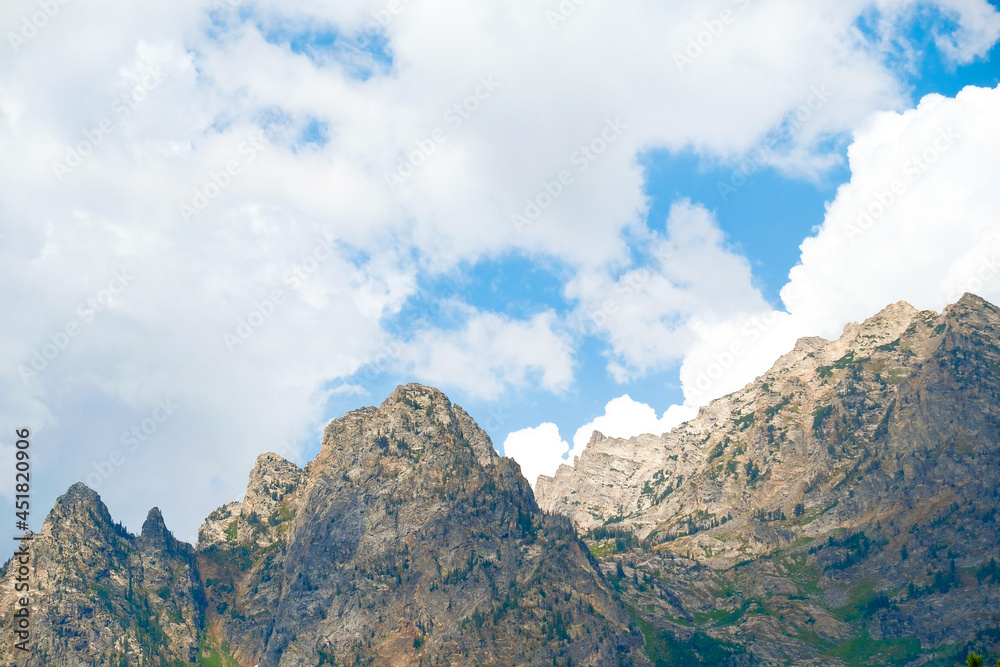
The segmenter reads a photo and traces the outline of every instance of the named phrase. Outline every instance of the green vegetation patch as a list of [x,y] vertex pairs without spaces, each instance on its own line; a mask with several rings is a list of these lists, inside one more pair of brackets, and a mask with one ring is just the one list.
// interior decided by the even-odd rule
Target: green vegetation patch
[[742,431],[745,430],[753,425],[755,420],[755,414],[756,413],[752,412],[739,418],[734,420],[735,425]]
[[713,666],[730,664],[732,656],[745,653],[745,648],[715,639],[700,631],[695,631],[688,639],[680,639],[672,632],[660,629],[636,614],[635,609],[630,606],[628,608],[644,637],[646,654],[655,667],[672,667],[676,665],[696,665]]
[[233,657],[230,649],[227,643],[223,642],[221,648],[214,640],[207,638],[203,638],[198,648],[198,656],[196,664],[200,667],[239,667],[237,660]]
[[923,654],[919,641],[915,636],[911,636],[895,639],[876,640],[870,637],[867,630],[863,630],[860,634],[829,650],[827,655],[841,659],[849,666],[875,664],[904,664]]
[[845,369],[854,365],[863,363],[869,359],[866,357],[860,358],[856,358],[854,351],[851,351],[833,363],[833,368],[838,369]]
[[819,407],[814,413],[814,418],[812,426],[813,430],[817,431],[821,428],[823,423],[832,414],[835,408],[831,405]]

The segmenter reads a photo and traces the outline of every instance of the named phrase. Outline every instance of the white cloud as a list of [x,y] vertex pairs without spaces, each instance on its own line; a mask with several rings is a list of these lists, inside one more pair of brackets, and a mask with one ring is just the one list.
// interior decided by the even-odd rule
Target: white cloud
[[[901,113],[878,114],[867,127],[858,132],[849,152],[852,180],[840,188],[817,235],[803,241],[801,263],[792,270],[786,291],[799,295],[791,314],[823,334],[833,334],[843,318],[857,319],[882,308],[891,293],[922,308],[940,309],[970,287],[981,253],[995,251],[983,245],[986,231],[996,227],[1000,196],[995,188],[998,172],[994,157],[1000,147],[1000,129],[994,121],[1000,111],[1000,87],[991,89],[968,87],[952,99],[930,94],[914,109]],[[973,290],[992,300],[1000,296],[1000,284],[994,279]]]
[[516,460],[521,468],[522,475],[534,487],[539,475],[552,475],[561,463],[566,463],[565,455],[571,447],[561,438],[557,424],[545,422],[534,428],[527,428],[512,432],[506,438],[503,444],[503,454]]
[[672,206],[666,224],[666,234],[652,233],[645,244],[652,258],[647,265],[629,270],[616,277],[609,272],[596,270],[580,274],[566,285],[566,295],[579,302],[578,315],[582,326],[607,339],[611,346],[611,371],[618,381],[666,368],[680,360],[692,346],[699,321],[715,321],[741,313],[753,313],[768,310],[767,304],[752,283],[751,267],[744,257],[728,247],[713,215],[702,206],[683,200]]
[[[392,344],[382,325],[416,290],[417,274],[442,272],[512,251],[553,259],[582,274],[573,287],[584,304],[621,285],[627,235],[641,227],[647,206],[637,152],[685,148],[732,162],[777,130],[819,84],[833,93],[783,148],[783,168],[807,174],[830,162],[821,139],[851,131],[875,109],[901,109],[906,98],[898,77],[852,26],[870,2],[811,4],[779,0],[727,3],[587,3],[554,31],[542,6],[530,1],[477,5],[448,0],[406,4],[385,29],[393,72],[363,80],[353,77],[361,53],[344,66],[331,57],[312,59],[266,37],[277,24],[354,30],[385,5],[364,3],[259,2],[248,12],[222,10],[214,0],[188,0],[149,6],[98,1],[70,4],[23,44],[2,51],[0,74],[0,275],[6,317],[0,318],[0,429],[35,423],[48,439],[37,492],[41,506],[121,446],[121,433],[146,420],[160,398],[171,397],[182,408],[100,488],[117,515],[136,528],[148,506],[162,504],[171,526],[190,539],[204,509],[241,495],[246,471],[256,454],[286,441],[314,442],[327,392]],[[535,382],[548,391],[564,391],[572,381],[571,342],[551,313],[520,322],[488,313],[470,315],[464,329],[421,332],[402,358],[420,376],[484,397]],[[746,296],[740,312],[754,311],[755,291],[738,283],[742,268],[695,205],[677,208],[677,234],[692,229],[687,245],[704,261],[719,261],[718,278],[681,258],[661,269],[632,307],[664,340],[611,323],[602,332],[614,345],[619,378],[663,367],[688,349],[697,329],[671,321],[713,316]],[[65,326],[80,319],[77,304],[100,293],[115,270],[133,270],[135,278],[26,386],[16,373]],[[970,37],[953,56],[960,61],[987,49],[996,13],[983,2],[948,0]],[[723,8],[739,8],[738,17],[689,66],[679,70],[674,57]],[[521,235],[510,220],[566,170],[573,180]],[[395,193],[384,176],[416,153],[439,128],[445,138]],[[17,34],[38,5],[27,0],[0,5],[0,25]],[[445,114],[475,94],[485,76],[500,82],[457,126]],[[613,117],[626,127],[594,160],[580,158]],[[330,140],[322,146],[297,141],[312,121],[325,125]],[[250,318],[253,335],[230,350],[222,337]],[[89,153],[60,181],[52,168],[72,151]],[[196,203],[196,191],[206,200],[204,210],[184,221],[179,206]],[[136,92],[150,66],[159,68],[157,84]],[[267,148],[247,150],[263,127],[271,138]],[[277,289],[284,299],[272,309],[265,303]],[[298,268],[307,275],[297,282],[286,277]],[[198,490],[189,494],[166,493],[181,486]]]
[[550,310],[523,321],[513,320],[500,314],[469,312],[463,328],[453,331],[429,330],[418,333],[413,340],[400,347],[399,359],[409,372],[420,381],[439,386],[453,387],[479,398],[495,399],[510,387],[524,388],[533,383],[551,392],[561,392],[567,390],[573,379],[571,342],[566,334],[559,332],[556,316]]
[[674,406],[666,411],[659,419],[654,409],[645,403],[634,401],[627,394],[609,401],[606,405],[604,414],[578,429],[573,437],[573,448],[568,458],[571,461],[582,453],[592,436],[593,432],[597,431],[608,437],[625,438],[647,433],[657,435],[664,433],[694,415],[691,411],[679,406]]
[[573,465],[590,440],[594,431],[598,431],[607,437],[626,438],[647,433],[659,435],[697,414],[692,409],[681,406],[673,406],[658,418],[655,410],[647,404],[635,401],[626,394],[610,401],[606,404],[604,413],[578,429],[574,435],[572,447],[561,438],[558,427],[551,423],[544,423],[535,428],[527,428],[512,432],[507,437],[503,446],[504,455],[514,458],[520,465],[525,478],[534,486],[539,475],[552,476],[561,464]]
[[852,176],[828,206],[825,219],[815,235],[802,242],[800,263],[793,269],[781,294],[787,312],[763,311],[751,317],[734,317],[697,325],[698,339],[686,355],[680,374],[688,404],[697,405],[740,388],[766,370],[802,336],[839,337],[845,323],[866,319],[891,303],[904,299],[919,308],[939,311],[968,291],[1000,303],[1000,193],[995,186],[1000,175],[994,155],[1000,152],[1000,130],[994,120],[1000,116],[1000,89],[967,87],[955,99],[930,94],[915,108],[902,113],[888,112],[877,114],[856,134],[848,153]]
[[[930,28],[937,47],[951,64],[967,64],[983,54],[1000,38],[1000,18],[993,7],[976,0],[944,0],[934,4],[951,25],[938,24]],[[876,4],[881,13],[877,20],[877,26],[885,48],[892,48],[887,44],[893,41],[901,43],[898,47],[912,57],[915,48],[909,44],[906,35],[915,19],[913,12],[913,3],[908,0],[879,0]]]

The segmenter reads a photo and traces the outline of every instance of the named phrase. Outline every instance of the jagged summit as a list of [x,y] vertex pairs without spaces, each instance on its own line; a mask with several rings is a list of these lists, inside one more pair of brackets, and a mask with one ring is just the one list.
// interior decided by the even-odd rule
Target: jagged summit
[[82,521],[89,524],[96,523],[103,527],[114,525],[108,509],[97,493],[82,482],[76,482],[62,495],[58,497],[52,509],[47,516],[43,524],[42,533],[51,534],[58,534],[64,530],[75,530],[74,526]]
[[271,465],[282,466],[286,465],[295,467],[297,469],[297,465],[280,455],[274,452],[266,452],[259,455],[255,460],[253,471],[259,471]]
[[103,505],[99,495],[92,489],[83,482],[76,482],[62,495],[56,500],[56,506],[67,505],[67,506],[86,505],[96,507]]
[[980,296],[970,292],[966,292],[951,308],[958,306],[975,310],[987,309],[997,313],[997,307]]
[[361,462],[387,454],[408,458],[425,447],[423,440],[429,437],[436,448],[471,448],[479,465],[486,467],[497,465],[500,459],[489,437],[461,407],[455,404],[440,390],[415,383],[398,386],[378,408],[368,407],[352,411],[333,421],[326,427],[322,446],[317,462],[325,460],[354,460]]
[[158,507],[152,507],[149,511],[142,527],[141,536],[146,537],[161,535],[166,529],[165,523],[161,512]]
[[141,538],[157,548],[174,551],[178,548],[179,543],[168,529],[159,508],[154,507],[150,509],[141,529]]
[[451,402],[445,394],[438,389],[417,383],[408,383],[395,388],[381,405],[380,409],[384,410],[393,405],[405,404],[412,407],[415,402],[421,409],[429,403],[438,403],[450,410]]
[[[711,456],[711,446],[719,440],[730,442],[746,439],[742,432],[762,422],[761,411],[771,420],[787,405],[797,403],[804,414],[825,406],[833,383],[857,381],[860,375],[845,377],[845,370],[867,362],[874,369],[875,385],[869,388],[871,395],[886,395],[877,401],[884,415],[900,378],[917,370],[925,359],[932,357],[946,338],[942,335],[962,317],[985,327],[1000,311],[976,295],[967,294],[941,312],[921,311],[905,301],[893,303],[862,322],[847,323],[840,338],[831,341],[820,337],[800,337],[793,349],[778,359],[771,369],[738,391],[711,402],[699,410],[698,416],[660,437],[640,436],[641,442],[626,445],[622,439],[593,437],[574,466],[561,466],[554,477],[541,477],[534,492],[545,510],[566,512],[584,529],[600,525],[608,516],[624,512],[643,516],[643,531],[652,530],[674,511],[663,508],[654,513],[650,505],[659,505],[658,496],[642,498],[641,485],[659,471],[661,485],[668,473],[690,485]],[[808,419],[800,419],[791,430],[791,423],[782,430],[800,448],[807,447],[811,434]],[[685,521],[691,509],[705,504],[703,500],[674,515],[672,521]],[[746,443],[738,465],[748,465],[753,444]],[[772,447],[779,427],[775,424],[769,436]],[[675,492],[669,498],[682,498],[684,494]],[[596,481],[600,490],[590,486]]]
[[[565,664],[604,665],[620,644],[625,660],[637,645],[627,614],[618,606],[564,519],[543,517],[515,462],[497,456],[488,437],[464,411],[436,389],[417,384],[400,385],[381,405],[352,411],[326,426],[319,456],[302,470],[276,456],[262,455],[251,472],[245,499],[213,511],[198,535],[205,575],[224,584],[209,588],[209,621],[245,664],[284,665],[290,656],[304,656],[305,664],[317,664],[337,655],[337,664],[419,665],[427,654],[461,655],[463,664],[506,665],[556,659]],[[554,608],[575,628],[560,643],[536,632]],[[247,559],[247,570],[232,570],[233,557]],[[594,644],[602,636],[617,638],[612,642]],[[586,594],[589,607],[572,599]]]

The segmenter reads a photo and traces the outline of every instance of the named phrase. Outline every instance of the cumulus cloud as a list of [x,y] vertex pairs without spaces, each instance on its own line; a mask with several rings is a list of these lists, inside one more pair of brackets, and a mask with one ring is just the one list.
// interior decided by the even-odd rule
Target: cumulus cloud
[[683,199],[672,206],[663,233],[654,232],[644,241],[650,255],[648,263],[615,276],[610,270],[583,272],[567,284],[566,295],[579,302],[577,316],[584,328],[607,339],[611,347],[609,367],[616,380],[621,381],[672,365],[682,358],[694,342],[696,322],[731,317],[735,314],[768,310],[767,304],[752,283],[751,269],[745,257],[727,246],[724,236],[712,214],[702,206]]
[[522,475],[534,487],[539,475],[552,475],[561,463],[566,463],[565,455],[571,448],[560,436],[558,426],[547,421],[534,428],[527,428],[512,432],[506,438],[503,444],[503,454],[516,460],[521,468]]
[[460,329],[452,331],[434,329],[421,332],[400,348],[399,359],[410,373],[420,381],[441,386],[456,387],[474,397],[495,399],[509,387],[526,387],[531,382],[553,393],[567,390],[573,379],[573,363],[571,342],[566,334],[559,331],[556,315],[550,311],[523,321],[513,320],[500,314],[472,312]]
[[527,480],[534,486],[539,475],[553,475],[561,464],[575,465],[575,460],[583,451],[596,430],[608,437],[626,438],[647,433],[658,435],[691,418],[696,414],[694,410],[683,406],[672,406],[659,419],[655,410],[647,404],[635,401],[627,394],[609,401],[606,405],[604,413],[578,429],[574,435],[572,447],[561,438],[557,424],[543,423],[539,427],[522,429],[509,434],[504,442],[503,448],[504,454],[518,461]]
[[928,94],[913,110],[877,113],[856,133],[848,152],[852,180],[840,187],[816,233],[802,242],[800,263],[793,268],[781,295],[785,309],[762,311],[752,316],[697,324],[697,339],[685,357],[680,375],[688,405],[698,405],[739,388],[763,372],[801,336],[839,337],[845,323],[867,319],[889,304],[904,299],[919,308],[939,311],[968,291],[995,302],[1000,301],[1000,196],[994,186],[999,175],[994,157],[1000,149],[1000,131],[994,121],[1000,111],[1000,88],[967,87],[954,98]]
[[662,434],[694,415],[688,410],[680,406],[674,406],[666,411],[659,419],[655,410],[647,404],[635,401],[626,394],[607,402],[604,414],[578,429],[573,437],[573,447],[569,457],[571,461],[583,451],[595,430],[608,437],[625,438],[647,433],[654,434]]
[[[316,442],[328,392],[394,345],[384,326],[418,290],[419,277],[515,252],[560,262],[577,279],[570,291],[587,309],[624,284],[630,235],[644,226],[646,204],[638,151],[690,149],[732,162],[782,127],[819,85],[833,92],[806,127],[792,127],[780,149],[788,170],[805,174],[831,162],[823,139],[851,131],[875,109],[901,109],[907,100],[898,75],[854,24],[873,3],[803,4],[772,0],[707,3],[586,3],[554,25],[546,8],[530,1],[479,5],[449,0],[404,4],[387,18],[387,4],[264,1],[234,8],[214,0],[186,0],[154,6],[96,2],[66,4],[40,26],[37,4],[26,0],[0,6],[7,42],[0,75],[0,277],[7,316],[0,320],[0,430],[33,423],[46,438],[36,502],[44,506],[73,481],[98,473],[135,427],[146,439],[100,485],[115,514],[137,529],[147,507],[158,503],[182,536],[193,539],[200,514],[241,494],[245,472],[256,454],[290,441],[290,456]],[[519,321],[484,311],[458,328],[420,332],[401,348],[400,364],[423,378],[481,397],[537,382],[544,390],[562,392],[572,383],[572,342],[551,313]],[[670,299],[679,320],[718,317],[741,269],[694,203],[676,208],[677,226],[649,240],[656,246],[671,237],[724,268],[718,283],[680,258],[649,268],[655,276],[634,303],[650,310],[638,319],[666,336],[662,342],[609,322],[598,333],[611,343],[619,379],[660,368],[692,345],[694,325],[675,326],[656,298]],[[985,52],[996,13],[982,0],[939,2],[971,36],[953,56],[958,61]],[[676,60],[725,8],[737,16],[681,68]],[[141,429],[167,399],[179,406],[167,419]],[[125,289],[103,296],[116,271],[132,274]],[[702,312],[688,302],[703,297],[711,305]],[[528,215],[531,225],[515,226],[514,215]],[[918,2],[893,4],[912,13]]]

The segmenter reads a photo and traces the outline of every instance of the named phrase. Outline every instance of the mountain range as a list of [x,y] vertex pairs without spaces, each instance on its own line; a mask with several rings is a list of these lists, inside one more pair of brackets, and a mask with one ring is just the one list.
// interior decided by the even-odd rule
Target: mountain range
[[328,424],[318,456],[302,468],[270,452],[257,458],[243,499],[213,510],[199,530],[197,546],[175,540],[155,507],[136,536],[115,523],[97,493],[77,482],[58,501],[29,545],[32,586],[30,651],[19,651],[12,640],[19,607],[16,560],[0,570],[0,663],[21,666],[228,665],[271,667],[345,665],[886,665],[963,664],[968,651],[1000,657],[1000,536],[995,514],[1000,497],[1000,309],[969,294],[939,314],[897,302],[861,324],[849,324],[837,341],[806,337],[747,387],[704,406],[696,418],[667,432],[620,439],[595,433],[580,457],[530,488],[515,461],[498,456],[488,436],[467,413],[436,389],[414,384],[398,387],[380,406],[358,409]]

